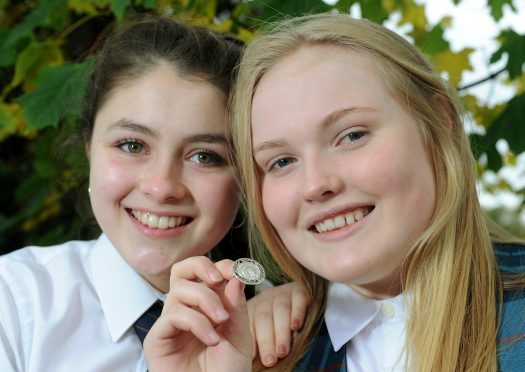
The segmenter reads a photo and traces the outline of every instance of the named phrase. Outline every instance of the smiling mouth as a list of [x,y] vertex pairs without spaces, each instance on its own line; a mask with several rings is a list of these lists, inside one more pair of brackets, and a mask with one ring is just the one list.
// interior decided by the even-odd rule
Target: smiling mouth
[[375,207],[362,207],[349,212],[332,217],[328,218],[313,225],[308,229],[315,233],[323,233],[339,229],[352,224],[360,220],[371,212]]
[[135,219],[144,225],[152,228],[159,229],[163,229],[163,230],[177,227],[185,225],[190,223],[193,219],[189,217],[181,216],[160,216],[147,212],[143,212],[136,210],[131,210],[130,213]]

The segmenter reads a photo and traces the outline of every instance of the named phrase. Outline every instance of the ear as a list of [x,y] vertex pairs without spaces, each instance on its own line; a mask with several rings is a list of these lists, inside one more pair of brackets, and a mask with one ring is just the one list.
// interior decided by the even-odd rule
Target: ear
[[447,124],[448,128],[452,133],[453,127],[452,129],[453,124],[454,110],[450,102],[443,94],[439,93],[435,93],[433,97],[433,98],[435,102],[441,110],[443,117]]

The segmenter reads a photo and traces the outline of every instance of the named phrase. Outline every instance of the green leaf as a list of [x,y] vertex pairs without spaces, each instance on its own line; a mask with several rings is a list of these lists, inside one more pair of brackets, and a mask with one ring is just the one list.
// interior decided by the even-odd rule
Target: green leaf
[[34,10],[29,13],[21,23],[16,24],[14,28],[9,33],[4,43],[3,48],[12,47],[21,39],[31,36],[34,29],[39,26],[43,26],[52,25],[50,15],[58,9],[66,7],[65,0],[48,0],[39,2],[39,4]]
[[430,31],[425,34],[418,37],[414,40],[416,45],[427,55],[432,56],[445,51],[450,48],[449,42],[443,38],[444,30],[441,24],[436,24]]
[[506,30],[501,33],[499,38],[501,41],[501,46],[491,57],[490,62],[493,63],[501,59],[504,53],[508,54],[508,59],[506,67],[510,78],[513,79],[521,75],[523,70],[523,66],[525,62],[525,35],[520,35],[512,30]]
[[109,0],[110,5],[113,12],[118,22],[122,21],[123,19],[126,8],[131,5],[131,0]]
[[11,86],[16,86],[25,80],[31,80],[35,77],[37,72],[45,65],[55,65],[63,62],[62,55],[59,45],[55,42],[51,41],[40,43],[36,41],[32,41],[16,58],[15,69],[15,73]]
[[79,0],[68,0],[68,8],[72,10],[77,14],[96,14],[96,8],[95,4],[91,1]]
[[[306,13],[316,13],[328,11],[332,8],[321,0],[307,0],[303,1],[289,0],[254,0],[248,3],[251,17],[255,17],[259,21],[271,21],[292,16],[302,15]],[[260,22],[264,24],[265,22]]]
[[382,23],[388,18],[390,14],[384,8],[381,0],[358,0],[359,5],[360,3],[362,17],[378,23]]
[[516,9],[513,4],[512,0],[488,0],[488,5],[490,9],[492,15],[495,21],[499,21],[502,18],[503,14],[503,9],[504,5],[508,5],[510,6],[512,10],[517,10]]
[[18,104],[12,104],[0,102],[0,141],[12,134],[17,133],[21,128],[21,122],[18,117],[17,112],[20,108]]
[[502,159],[495,146],[498,139],[504,139],[508,142],[510,150],[516,154],[525,152],[525,124],[525,92],[510,100],[506,107],[502,112],[490,126],[484,136],[476,135],[471,135],[472,148],[476,157],[480,157],[481,153],[486,153],[488,158],[488,168],[498,172],[502,165]]
[[450,81],[453,86],[457,86],[461,79],[463,71],[468,70],[472,71],[472,67],[469,61],[469,56],[474,50],[470,48],[466,48],[456,53],[448,50],[438,53],[434,56],[433,61],[435,68],[440,72],[447,72],[449,76]]
[[62,116],[67,114],[74,115],[78,115],[81,109],[81,98],[85,88],[87,73],[91,68],[93,60],[89,60],[80,64],[66,64],[56,67],[52,67],[44,68],[38,75],[35,81],[37,88],[36,90],[25,94],[17,98],[24,108],[23,116],[27,121],[29,128],[41,128],[49,126],[57,127]]
[[9,30],[3,29],[0,28],[0,67],[6,67],[12,64],[16,57],[16,50],[12,47],[7,46],[6,43],[9,34]]
[[425,8],[423,5],[419,5],[414,3],[410,4],[406,4],[403,8],[402,18],[399,23],[401,25],[408,23],[413,25],[415,30],[426,30],[427,26],[427,20],[425,14]]
[[509,145],[509,149],[515,153],[525,152],[525,93],[516,96],[508,102],[507,106],[501,114],[490,126],[487,131],[486,136],[494,143],[501,138],[506,140]]
[[10,48],[6,48],[0,47],[0,67],[6,67],[12,65],[16,58],[16,52],[14,49]]
[[159,5],[157,1],[158,0],[137,0],[137,5],[140,5],[147,9],[158,9]]
[[503,163],[502,158],[495,146],[495,142],[491,144],[491,139],[485,135],[474,134],[470,136],[471,148],[476,158],[479,158],[483,153],[487,155],[487,168],[492,170],[496,172],[502,167]]

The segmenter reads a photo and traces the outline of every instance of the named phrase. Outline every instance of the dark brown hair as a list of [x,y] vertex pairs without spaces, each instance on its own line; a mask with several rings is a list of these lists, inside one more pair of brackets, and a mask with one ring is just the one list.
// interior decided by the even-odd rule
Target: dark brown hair
[[139,77],[163,63],[173,66],[181,76],[195,77],[209,82],[219,89],[228,97],[241,51],[241,44],[232,37],[214,32],[204,27],[191,26],[167,17],[150,17],[145,19],[137,20],[117,29],[105,42],[97,55],[95,67],[87,86],[84,101],[84,112],[81,119],[81,130],[84,141],[89,142],[93,131],[95,116],[115,88]]

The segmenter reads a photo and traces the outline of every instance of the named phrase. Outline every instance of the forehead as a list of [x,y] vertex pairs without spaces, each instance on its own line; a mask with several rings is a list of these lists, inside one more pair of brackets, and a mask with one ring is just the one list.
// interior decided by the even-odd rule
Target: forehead
[[254,94],[254,101],[263,90],[271,90],[276,91],[285,87],[300,89],[298,83],[303,82],[311,86],[316,85],[318,89],[323,89],[329,86],[340,87],[345,84],[354,85],[373,81],[375,85],[384,85],[378,70],[367,53],[355,51],[349,47],[327,44],[304,45],[291,53],[286,55],[269,68],[259,81]]
[[111,123],[121,119],[127,119],[148,125],[155,125],[160,129],[165,128],[171,131],[177,128],[212,131],[225,131],[226,98],[222,92],[212,84],[196,77],[181,76],[172,66],[162,65],[149,72],[114,89],[96,115],[96,127],[100,123]]
[[303,46],[293,53],[285,57],[268,70],[261,78],[254,94],[252,105],[252,114],[255,123],[267,115],[278,115],[283,112],[288,113],[298,111],[304,113],[340,109],[353,105],[363,106],[382,100],[386,103],[387,89],[375,67],[371,65],[369,57],[345,47],[329,45]]

